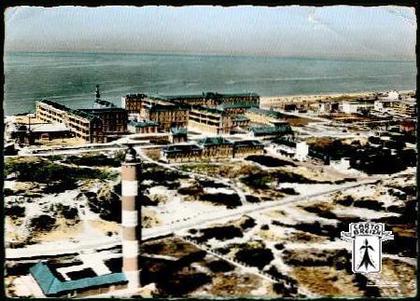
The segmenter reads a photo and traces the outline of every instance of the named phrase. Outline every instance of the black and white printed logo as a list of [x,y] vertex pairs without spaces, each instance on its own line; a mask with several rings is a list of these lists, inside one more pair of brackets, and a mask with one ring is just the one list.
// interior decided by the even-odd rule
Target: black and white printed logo
[[353,245],[352,254],[352,269],[354,273],[379,273],[382,268],[382,241],[395,239],[391,231],[385,231],[385,227],[383,223],[361,222],[359,223],[351,223],[349,226],[349,231],[347,232],[341,231],[341,239],[348,241],[352,241]]

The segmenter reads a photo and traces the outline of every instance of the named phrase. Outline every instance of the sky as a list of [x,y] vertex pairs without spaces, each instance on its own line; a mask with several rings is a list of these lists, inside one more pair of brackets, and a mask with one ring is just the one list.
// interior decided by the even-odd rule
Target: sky
[[346,6],[314,7],[289,6],[281,7],[261,7],[249,6],[227,7],[198,6],[172,7],[165,6],[127,7],[110,6],[94,8],[65,6],[49,8],[23,6],[8,8],[5,13],[5,51],[68,51],[160,53],[275,56],[294,57],[390,59],[415,60],[416,18],[414,8],[392,6],[380,7],[362,7]]

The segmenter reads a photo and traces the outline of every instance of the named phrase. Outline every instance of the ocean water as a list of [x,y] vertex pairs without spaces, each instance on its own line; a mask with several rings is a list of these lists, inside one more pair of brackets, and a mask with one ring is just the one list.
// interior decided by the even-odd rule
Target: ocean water
[[6,115],[28,112],[34,110],[36,100],[45,99],[55,100],[74,108],[83,107],[91,107],[94,96],[95,85],[100,84],[102,98],[119,105],[122,96],[131,93],[148,93],[171,94],[200,93],[204,91],[227,92],[255,92],[263,96],[267,96],[345,92],[397,90],[410,90],[416,88],[416,65],[414,61],[377,61],[258,57],[207,56],[187,55],[79,53],[16,53],[6,53],[4,58],[5,68],[5,98],[4,107]]

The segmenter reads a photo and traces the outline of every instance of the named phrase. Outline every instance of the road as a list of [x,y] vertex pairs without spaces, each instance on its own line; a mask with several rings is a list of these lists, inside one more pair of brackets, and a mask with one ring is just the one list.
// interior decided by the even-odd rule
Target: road
[[[216,211],[212,215],[201,216],[188,220],[179,222],[175,224],[143,229],[142,232],[142,237],[144,240],[167,235],[183,231],[196,227],[202,227],[208,224],[219,222],[224,222],[241,217],[243,215],[251,213],[262,212],[293,203],[310,200],[309,199],[356,187],[374,183],[379,180],[375,178],[355,183],[354,182],[341,184],[332,189],[321,192],[300,196],[291,196],[280,200],[249,204],[233,209],[227,209]],[[113,239],[109,238],[98,241],[85,242],[81,244],[79,243],[66,242],[65,250],[62,244],[56,244],[49,247],[45,245],[30,245],[24,248],[14,249],[6,248],[6,259],[10,260],[22,258],[46,256],[58,256],[66,254],[73,254],[92,249],[98,250],[111,248],[121,244],[121,240],[118,238]]]
[[204,178],[212,181],[221,183],[229,187],[234,191],[236,192],[240,199],[242,205],[244,205],[248,203],[246,199],[245,195],[241,189],[240,189],[233,183],[231,181],[224,178],[214,177],[193,172],[179,169],[174,166],[167,163],[157,161],[152,159],[145,154],[144,153],[141,148],[137,148],[137,151],[140,157],[144,160],[157,165],[163,167],[167,169],[173,170],[179,173],[187,175],[196,178]]

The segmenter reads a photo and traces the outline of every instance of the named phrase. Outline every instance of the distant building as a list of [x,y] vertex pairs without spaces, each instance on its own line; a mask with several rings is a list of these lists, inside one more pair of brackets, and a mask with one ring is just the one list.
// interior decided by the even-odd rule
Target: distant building
[[63,123],[74,133],[75,137],[81,138],[88,142],[98,142],[103,138],[102,125],[102,121],[96,116],[78,110],[74,110],[52,101],[46,100],[36,102],[36,118],[45,122],[54,123]]
[[392,109],[398,106],[398,103],[401,101],[398,99],[379,99],[374,101],[374,110],[382,112],[389,109]]
[[250,119],[244,115],[240,114],[233,117],[232,116],[232,121],[233,127],[237,127],[246,128],[248,127],[250,123]]
[[187,127],[194,130],[217,134],[229,134],[234,127],[245,127],[249,125],[249,120],[243,115],[247,109],[259,106],[260,96],[254,93],[230,94],[224,94],[209,92],[205,93],[190,95],[157,95],[131,94],[122,98],[122,107],[126,109],[131,117],[137,114],[138,118],[148,119],[154,121],[159,122],[160,129],[168,132],[172,127]]
[[262,155],[265,153],[264,146],[262,143],[257,140],[243,140],[239,141],[235,141],[233,144],[233,157],[236,158],[246,157],[252,155]]
[[407,120],[403,120],[400,124],[400,131],[404,133],[414,133],[416,130],[416,123],[415,119],[405,119]]
[[291,158],[293,158],[299,161],[306,161],[308,157],[309,153],[309,148],[308,144],[304,141],[299,142],[293,141],[286,139],[276,139],[278,140],[274,140],[272,146],[276,152],[284,156]]
[[131,114],[137,114],[140,118],[153,121],[159,123],[159,130],[169,132],[172,127],[186,127],[188,123],[188,108],[159,99],[149,97],[143,94],[132,94],[125,96],[122,100],[122,106]]
[[250,128],[251,134],[255,137],[262,137],[271,138],[278,137],[293,136],[293,131],[289,123],[285,122],[277,122],[272,126],[254,126]]
[[223,94],[215,92],[203,92],[202,94],[188,95],[156,96],[156,98],[176,103],[192,106],[204,106],[214,108],[221,105],[227,108],[231,105],[230,108],[242,108],[259,107],[260,100],[260,96],[255,93],[235,93],[229,94],[227,93]]
[[324,101],[325,102],[320,102],[319,105],[318,109],[319,113],[330,113],[335,112],[339,110],[339,104],[338,102]]
[[258,155],[264,153],[264,145],[258,141],[254,140],[235,141],[234,143],[222,137],[208,137],[198,141],[197,144],[188,144],[184,143],[165,146],[161,150],[161,160],[169,163],[180,162],[186,162],[208,160],[216,160],[243,157],[251,155]]
[[97,141],[100,142],[108,142],[120,138],[122,135],[127,134],[127,123],[128,117],[127,112],[125,109],[113,106],[109,107],[106,107],[90,109],[80,109],[78,110],[100,119],[102,124],[101,131],[102,131],[103,141]]
[[188,138],[187,133],[187,129],[185,128],[171,128],[171,132],[170,141],[172,144],[182,143],[187,142]]
[[279,122],[284,121],[284,115],[278,111],[261,109],[259,108],[251,108],[246,111],[245,116],[249,118],[251,122],[255,123],[259,123],[270,124],[273,122]]
[[374,103],[369,101],[345,101],[343,102],[342,103],[342,111],[347,114],[356,114],[360,113],[364,111],[369,111],[374,108]]
[[123,109],[114,107],[110,107],[91,109],[71,109],[65,106],[55,102],[47,100],[41,100],[36,103],[36,117],[44,122],[53,123],[63,123],[76,137],[81,138],[90,143],[98,143],[111,141],[112,139],[116,139],[127,132],[127,112]]
[[304,141],[296,143],[296,149],[295,158],[300,161],[304,161],[307,159],[309,152],[309,148],[308,144]]
[[158,131],[159,124],[158,123],[153,121],[147,120],[133,121],[133,120],[128,122],[128,131],[132,133],[139,133],[143,134],[150,133],[157,133]]
[[198,145],[203,149],[202,156],[203,159],[209,158],[210,159],[228,158],[233,156],[233,143],[222,137],[207,137],[198,141]]
[[142,100],[146,98],[148,96],[144,94],[130,94],[123,97],[122,96],[121,103],[121,107],[126,109],[127,110],[128,114],[139,114],[142,109]]
[[199,107],[193,107],[189,113],[188,128],[192,130],[197,130],[197,131],[215,134],[230,134],[234,126],[232,118],[229,114],[219,109],[215,109],[201,106]]
[[402,100],[397,103],[394,109],[397,113],[410,117],[416,117],[417,115],[417,103],[415,98],[408,98]]
[[170,163],[184,162],[199,161],[201,160],[202,148],[194,144],[175,144],[173,145],[169,145],[162,148],[161,153],[161,160]]

